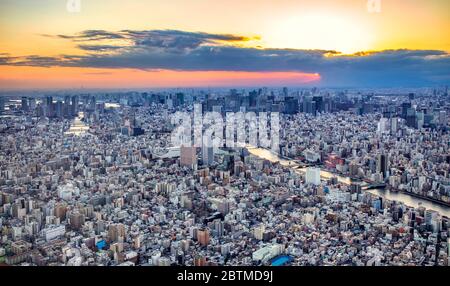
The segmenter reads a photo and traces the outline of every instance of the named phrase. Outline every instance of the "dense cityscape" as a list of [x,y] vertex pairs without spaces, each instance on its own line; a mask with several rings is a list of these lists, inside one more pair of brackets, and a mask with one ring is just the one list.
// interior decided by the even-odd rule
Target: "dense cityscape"
[[[449,219],[450,215],[450,97],[446,85],[432,88],[350,89],[306,88],[197,88],[126,91],[77,91],[3,92],[0,96],[0,265],[151,265],[155,266],[182,265],[349,265],[358,266],[401,265],[450,265]],[[244,146],[227,145],[173,146],[172,135],[178,126],[172,116],[181,112],[189,115],[190,124],[195,124],[194,110],[226,116],[231,113],[253,113],[261,118],[266,114],[279,114],[279,143],[276,149],[250,144],[252,135],[247,135]],[[243,128],[251,133],[259,125]],[[204,133],[208,126],[205,120],[200,130]]]
[[450,0],[211,0],[126,0],[2,0],[0,6],[0,270],[5,269],[4,277],[61,283],[96,282],[121,284],[152,283],[207,285],[241,282],[263,285],[329,281],[360,284],[378,278],[394,283],[389,272],[403,284],[416,281],[415,275],[432,284],[450,264],[450,16]]

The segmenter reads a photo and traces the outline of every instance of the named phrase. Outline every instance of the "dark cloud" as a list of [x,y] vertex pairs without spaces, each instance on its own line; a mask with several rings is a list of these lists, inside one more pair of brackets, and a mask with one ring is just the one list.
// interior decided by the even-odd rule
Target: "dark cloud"
[[0,53],[0,65],[6,65],[10,63],[14,58],[12,57],[7,53]]
[[124,36],[119,33],[114,32],[110,32],[103,30],[86,30],[82,32],[75,35],[57,35],[56,37],[64,39],[70,39],[76,41],[92,41],[107,40],[111,40],[124,39]]
[[[124,30],[116,32],[111,32],[103,30],[87,30],[74,35],[58,35],[54,36],[50,35],[43,35],[49,37],[54,37],[64,39],[68,39],[77,42],[96,42],[113,40],[118,41],[122,41],[130,43],[136,48],[158,48],[178,50],[193,49],[206,44],[213,45],[218,43],[235,42],[244,42],[253,39],[258,39],[258,37],[254,37],[252,38],[228,34],[213,34],[198,32],[190,32],[175,30]],[[90,49],[95,50],[94,45],[88,44],[82,44],[79,48],[87,47]]]
[[[0,54],[0,64],[40,66],[65,66],[109,68],[164,69],[194,71],[293,71],[312,73],[320,73],[323,85],[334,86],[412,86],[446,84],[450,83],[450,56],[447,52],[432,50],[389,50],[374,52],[363,52],[352,55],[343,55],[336,51],[318,50],[274,49],[248,48],[231,45],[229,43],[250,41],[252,38],[230,35],[199,33],[171,30],[153,30],[143,31],[125,30],[117,32],[109,32],[101,30],[89,30],[73,36],[60,35],[57,37],[87,42],[79,45],[80,49],[91,52],[84,56],[65,55],[58,57],[47,57],[31,56],[19,58],[9,58]],[[102,40],[118,40],[116,44],[103,44]]]
[[246,37],[227,34],[212,34],[197,32],[189,32],[173,30],[161,30],[139,31],[124,30],[123,32],[128,38],[133,40],[135,45],[140,47],[173,49],[178,50],[189,49],[193,49],[197,48],[201,45],[209,44],[212,45],[218,42],[243,42],[252,39]]
[[104,52],[117,50],[125,48],[124,46],[105,45],[93,45],[81,44],[77,46],[82,50],[93,52]]
[[64,61],[63,57],[46,57],[35,55],[29,55],[31,56],[19,57],[11,58],[8,64],[8,65],[23,66],[32,66],[47,67],[58,66],[63,65]]

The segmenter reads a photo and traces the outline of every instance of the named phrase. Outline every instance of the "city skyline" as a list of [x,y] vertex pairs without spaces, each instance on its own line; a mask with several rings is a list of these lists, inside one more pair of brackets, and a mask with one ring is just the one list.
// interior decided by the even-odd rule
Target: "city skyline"
[[172,1],[168,3],[157,1],[132,1],[125,6],[116,1],[80,1],[80,11],[71,11],[67,6],[68,0],[55,1],[2,1],[0,67],[0,89],[131,88],[261,86],[375,87],[409,87],[445,85],[449,83],[450,55],[448,1],[379,1],[380,7],[371,8],[366,0],[318,1],[276,1],[246,1],[242,3],[235,1],[216,1],[212,4],[201,1]]
[[[450,262],[450,210],[449,95],[447,87],[436,88],[398,89],[383,93],[376,89],[338,90],[315,88],[262,88],[256,89],[177,89],[134,91],[67,91],[18,93],[0,97],[0,226],[0,265],[75,266],[350,266],[448,266]],[[274,279],[281,277],[274,269]]]

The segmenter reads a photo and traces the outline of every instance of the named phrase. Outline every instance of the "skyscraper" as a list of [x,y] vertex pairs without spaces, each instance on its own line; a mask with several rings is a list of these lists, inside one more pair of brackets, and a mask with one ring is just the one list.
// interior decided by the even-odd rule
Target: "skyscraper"
[[404,119],[406,119],[408,114],[406,113],[408,113],[408,109],[412,108],[411,107],[411,103],[409,102],[405,102],[401,104],[401,117]]
[[71,105],[70,96],[66,95],[64,99],[64,116],[67,117],[71,117]]
[[63,102],[59,100],[58,100],[56,104],[56,117],[61,118],[62,118],[64,114],[63,109]]
[[319,112],[323,112],[324,110],[324,103],[323,96],[315,96],[314,95],[313,100],[315,103],[315,107],[316,107],[315,111]]
[[47,96],[46,99],[46,116],[50,118],[52,118],[53,117],[55,112],[54,113],[53,97],[51,96]]
[[21,102],[21,109],[24,111],[28,111],[28,98],[26,97],[22,97]]
[[292,97],[286,97],[285,100],[284,108],[284,112],[288,114],[293,114],[298,113],[299,108],[299,104],[298,99],[296,99]]
[[398,119],[397,117],[393,117],[392,119],[391,117],[390,128],[391,134],[394,135],[397,133],[398,129]]
[[388,164],[387,159],[387,155],[383,154],[379,154],[377,158],[377,172],[382,174],[384,180],[386,178],[387,174],[387,170]]
[[203,165],[209,165],[213,164],[214,160],[214,151],[213,147],[202,146],[202,159]]
[[79,105],[78,96],[72,96],[71,101],[71,112],[72,116],[77,116],[78,114],[78,109]]

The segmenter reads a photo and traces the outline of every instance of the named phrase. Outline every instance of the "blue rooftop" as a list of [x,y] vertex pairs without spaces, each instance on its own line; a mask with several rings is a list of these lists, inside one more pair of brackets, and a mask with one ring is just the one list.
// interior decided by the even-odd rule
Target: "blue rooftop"
[[285,265],[290,262],[292,261],[292,259],[291,257],[286,255],[282,255],[282,256],[275,257],[271,262],[271,266],[281,266]]

